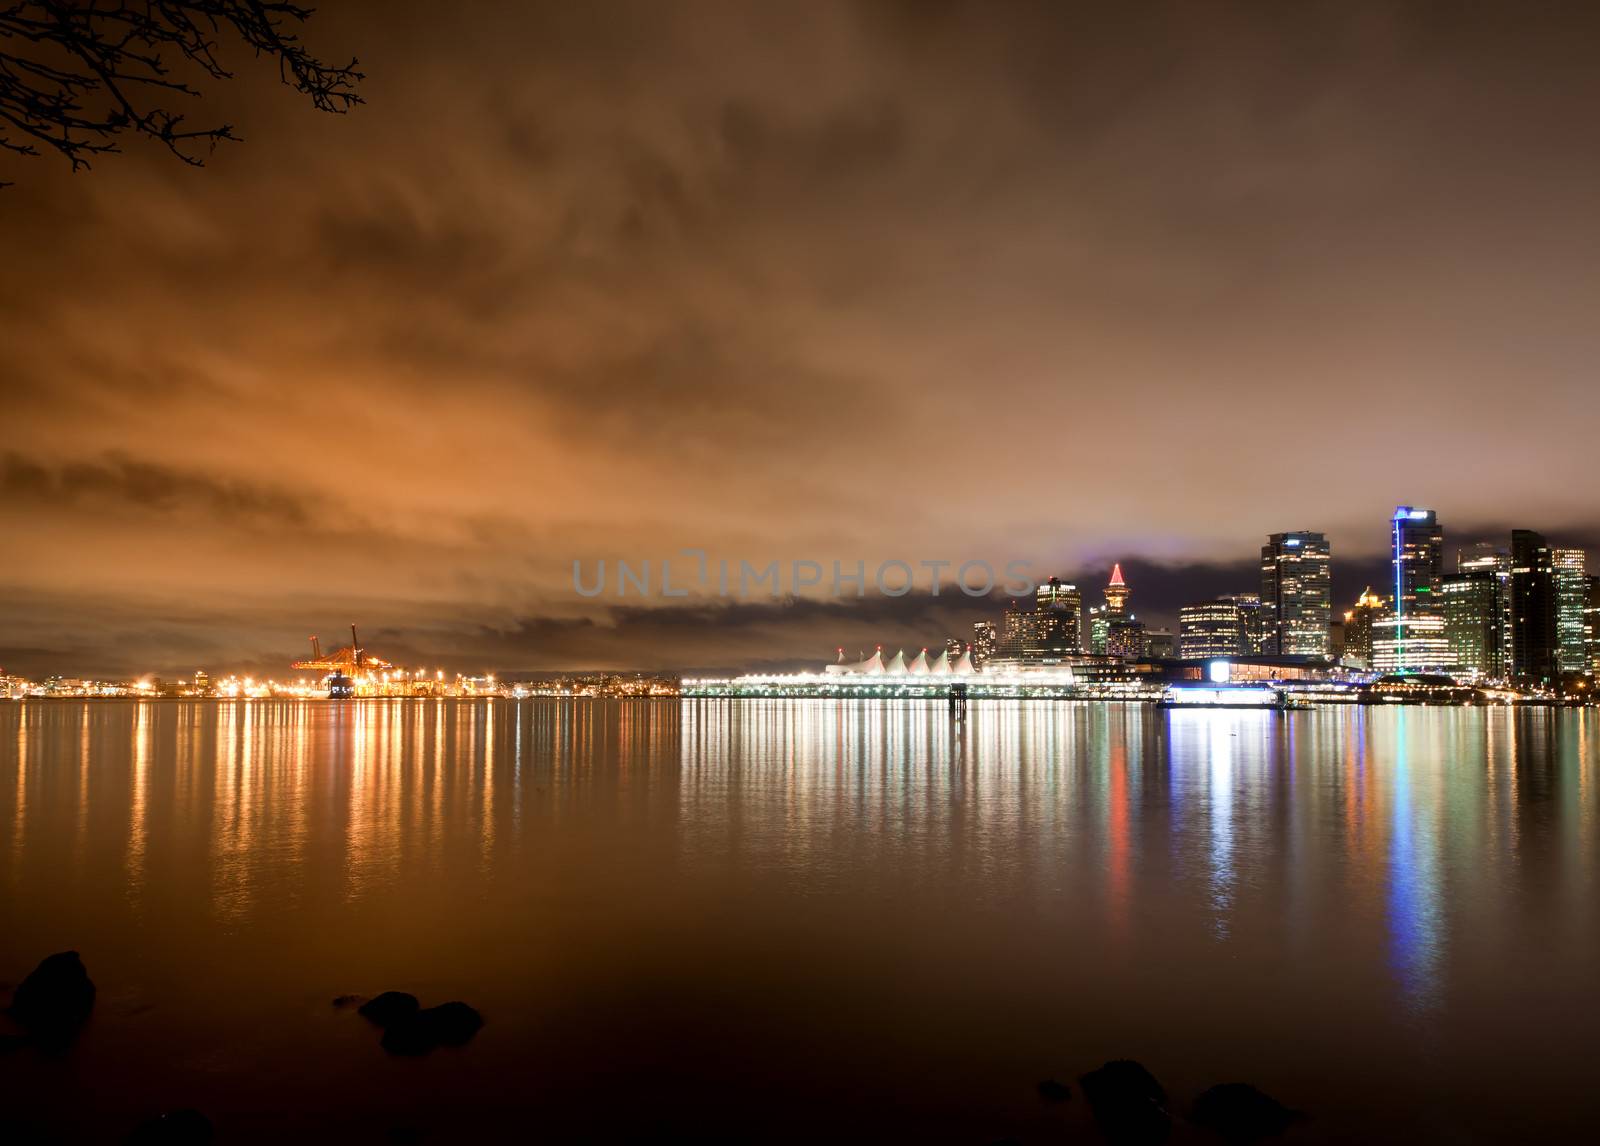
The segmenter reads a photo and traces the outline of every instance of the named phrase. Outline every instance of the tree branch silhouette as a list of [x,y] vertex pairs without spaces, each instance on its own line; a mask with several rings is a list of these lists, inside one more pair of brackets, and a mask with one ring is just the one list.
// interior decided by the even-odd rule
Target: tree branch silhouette
[[194,128],[176,108],[181,98],[199,99],[200,93],[175,66],[194,78],[231,79],[218,57],[218,39],[228,36],[240,38],[257,56],[275,57],[282,82],[309,98],[316,109],[340,115],[363,101],[356,87],[364,77],[354,57],[346,66],[329,65],[308,52],[295,33],[315,11],[299,4],[265,0],[0,0],[0,149],[33,158],[50,148],[67,158],[73,171],[89,168],[94,157],[119,151],[118,136],[127,131],[157,140],[187,165],[199,166],[220,141],[239,139],[230,124]]

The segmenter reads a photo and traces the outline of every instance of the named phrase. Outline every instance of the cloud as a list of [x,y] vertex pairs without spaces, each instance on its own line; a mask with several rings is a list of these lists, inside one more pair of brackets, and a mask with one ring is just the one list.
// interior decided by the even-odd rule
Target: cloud
[[[197,172],[138,147],[80,178],[34,162],[0,203],[0,474],[8,552],[0,583],[66,629],[111,598],[153,606],[186,649],[208,650],[172,606],[222,621],[216,655],[269,660],[317,614],[362,615],[426,655],[642,663],[729,664],[742,648],[801,658],[868,635],[865,612],[618,614],[574,600],[565,583],[573,557],[668,555],[692,544],[738,559],[1020,558],[1082,580],[1120,558],[1152,618],[1249,575],[1265,533],[1320,528],[1333,538],[1340,594],[1373,569],[1394,503],[1435,504],[1455,539],[1512,522],[1580,535],[1592,525],[1590,368],[1600,346],[1586,302],[1600,288],[1593,203],[1600,171],[1575,112],[1600,94],[1584,45],[1597,17],[1574,9],[1542,21],[1440,8],[1011,5],[925,4],[489,6],[353,5],[318,13],[308,33],[318,49],[368,64],[367,104],[348,117],[316,116],[242,59],[239,80],[208,94],[246,136]],[[909,643],[946,620],[899,613],[880,621]],[[86,636],[72,657],[118,659],[122,647]]]

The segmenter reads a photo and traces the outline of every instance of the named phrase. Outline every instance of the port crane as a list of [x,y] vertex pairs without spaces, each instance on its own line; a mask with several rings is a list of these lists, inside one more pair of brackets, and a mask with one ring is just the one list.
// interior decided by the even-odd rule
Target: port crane
[[358,678],[364,673],[381,672],[392,668],[391,663],[367,652],[360,644],[354,623],[351,629],[351,645],[338,648],[325,656],[321,647],[319,637],[314,635],[309,638],[312,650],[311,658],[295,662],[291,667],[300,670]]

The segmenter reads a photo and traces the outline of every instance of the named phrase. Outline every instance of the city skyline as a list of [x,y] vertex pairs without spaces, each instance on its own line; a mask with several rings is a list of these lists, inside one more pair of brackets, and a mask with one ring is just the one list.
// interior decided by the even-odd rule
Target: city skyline
[[[1366,640],[1389,638],[1389,651],[1373,658],[1370,644],[1363,654],[1382,670],[1422,671],[1448,663],[1494,675],[1511,668],[1510,615],[1488,640],[1505,641],[1502,660],[1445,661],[1441,650],[1457,648],[1456,638],[1444,636],[1444,608],[1455,601],[1439,598],[1436,641],[1410,660],[1395,650],[1394,589],[1404,586],[1414,601],[1416,584],[1461,596],[1476,567],[1498,553],[1508,575],[1518,536],[1546,541],[1538,530],[1507,530],[1501,539],[1464,539],[1445,530],[1435,511],[1400,506],[1390,520],[1390,552],[1382,558],[1358,557],[1341,573],[1341,556],[1321,540],[1326,598],[1316,597],[1322,641],[1279,642],[1273,617],[1269,552],[1298,555],[1300,544],[1324,537],[1317,531],[1288,531],[1269,535],[1260,561],[1198,566],[1165,566],[1130,560],[1140,590],[1137,609],[1129,604],[1134,587],[1114,560],[1103,585],[1081,584],[1027,569],[1027,578],[1037,586],[1021,598],[997,588],[988,596],[963,595],[941,562],[933,564],[944,588],[936,595],[919,569],[914,589],[905,595],[792,594],[771,601],[747,596],[729,600],[694,591],[680,605],[628,603],[621,610],[686,628],[701,625],[715,632],[730,617],[733,631],[762,624],[760,618],[799,612],[816,625],[832,624],[832,637],[851,633],[861,648],[953,646],[973,641],[974,626],[989,624],[1001,649],[1005,648],[1007,617],[1014,629],[1010,659],[1019,663],[1026,644],[1032,663],[1052,663],[1066,653],[1107,653],[1107,617],[1132,623],[1133,629],[1108,651],[1121,656],[1342,655],[1328,634],[1351,620],[1376,585],[1388,587],[1389,595],[1377,592]],[[376,642],[411,663],[447,664],[456,678],[570,672],[633,672],[654,673],[802,669],[816,662],[818,648],[780,649],[719,664],[689,659],[638,662],[507,660],[517,654],[503,647],[489,657],[434,652],[423,655],[404,631],[376,625]],[[135,650],[109,668],[37,650],[23,650],[0,669],[21,678],[67,677],[100,680],[219,675],[293,681],[283,655],[274,650],[251,660],[191,662],[153,660]],[[1557,627],[1568,627],[1567,642],[1586,649],[1595,610],[1582,548],[1549,546],[1552,579],[1563,561],[1578,574],[1566,584],[1567,613],[1557,613],[1557,580],[1550,581],[1550,663],[1567,671],[1588,671],[1593,655],[1581,652],[1564,661],[1557,647]],[[1394,556],[1403,550],[1411,559],[1412,537],[1400,528],[1408,513],[1432,540],[1427,575],[1414,575]],[[1220,625],[1237,625],[1241,642],[1235,655],[1214,640]],[[1056,635],[1047,617],[1065,607],[1072,609],[1070,626]],[[1190,616],[1209,636],[1183,651]],[[1219,603],[1233,603],[1232,621],[1213,611]],[[1170,654],[1153,649],[1146,636],[1173,650]],[[853,643],[845,639],[831,646],[842,650]],[[1146,597],[1156,598],[1155,608],[1144,609]],[[1314,618],[1304,631],[1320,631]],[[1345,592],[1359,580],[1365,588]]]

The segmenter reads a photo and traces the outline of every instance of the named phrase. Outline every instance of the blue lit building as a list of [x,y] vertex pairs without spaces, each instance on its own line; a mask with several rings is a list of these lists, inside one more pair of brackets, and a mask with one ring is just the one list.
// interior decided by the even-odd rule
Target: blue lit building
[[1386,672],[1424,672],[1442,669],[1451,661],[1450,645],[1445,635],[1444,615],[1440,596],[1443,556],[1443,532],[1434,510],[1400,505],[1391,518],[1391,558],[1394,591],[1392,613],[1374,636],[1373,664]]

